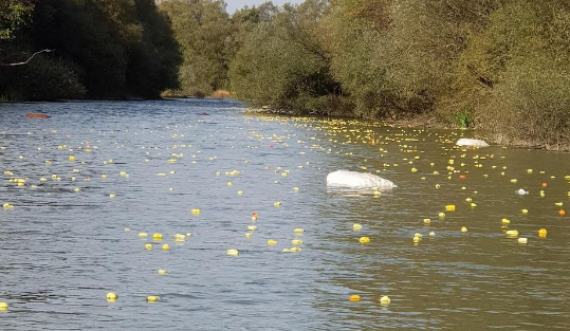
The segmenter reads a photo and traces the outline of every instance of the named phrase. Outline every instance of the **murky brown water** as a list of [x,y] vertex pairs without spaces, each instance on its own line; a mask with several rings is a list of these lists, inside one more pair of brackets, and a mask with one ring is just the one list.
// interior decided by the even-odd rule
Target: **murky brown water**
[[[0,105],[0,202],[15,206],[0,211],[0,301],[9,303],[9,310],[0,313],[0,330],[191,330],[379,330],[570,330],[570,181],[570,154],[494,147],[477,150],[457,149],[453,144],[461,135],[472,136],[470,131],[425,131],[375,127],[354,123],[245,115],[239,112],[240,103],[188,100],[147,102],[79,102]],[[376,172],[400,186],[376,198],[372,192],[330,191],[324,186],[327,173],[340,169]],[[505,231],[515,229],[529,241],[525,245],[505,236]],[[42,111],[53,115],[49,120],[25,119],[25,113]],[[303,240],[300,253],[283,253],[294,238]],[[113,304],[105,300],[111,290],[120,296]],[[146,303],[148,295],[161,295],[162,302]],[[177,243],[172,235],[190,233],[191,237]],[[384,294],[392,299],[388,306],[377,302]],[[227,249],[239,249],[240,257],[227,256]],[[259,227],[250,238],[246,238],[250,224]],[[165,235],[161,242],[151,239],[155,231]],[[414,233],[421,233],[424,239],[414,246]],[[546,239],[537,236],[540,228],[549,230]],[[349,295],[360,294],[360,302],[349,302]],[[361,232],[351,230],[355,222],[364,225]],[[456,212],[446,212],[445,205],[456,204]],[[362,235],[371,238],[370,244],[359,244]],[[514,192],[522,187],[530,193],[522,196]],[[20,188],[11,178],[26,179]],[[253,212],[260,213],[256,224],[250,219]],[[506,229],[501,221],[504,217],[512,222]],[[304,228],[305,234],[294,234],[294,228]],[[270,238],[279,242],[274,247],[266,244]],[[138,233],[147,231],[149,238],[139,238]],[[150,251],[144,248],[148,242],[155,243]],[[171,245],[167,252],[160,248],[164,243]],[[445,212],[446,220],[439,220],[438,213]],[[566,216],[559,216],[560,208],[569,212]],[[200,207],[201,215],[190,213]]]

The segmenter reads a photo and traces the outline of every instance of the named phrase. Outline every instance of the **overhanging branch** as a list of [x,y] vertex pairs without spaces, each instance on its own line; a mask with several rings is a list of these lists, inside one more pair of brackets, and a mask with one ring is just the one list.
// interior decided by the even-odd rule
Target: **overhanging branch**
[[28,64],[35,56],[41,53],[47,53],[55,51],[56,50],[45,49],[35,53],[25,61],[21,62],[11,63],[3,64],[5,63],[0,63],[0,66],[6,67],[19,66]]

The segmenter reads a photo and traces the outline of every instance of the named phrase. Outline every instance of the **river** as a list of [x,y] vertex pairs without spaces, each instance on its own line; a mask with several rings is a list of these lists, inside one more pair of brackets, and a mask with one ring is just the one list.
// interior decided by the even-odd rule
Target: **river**
[[[348,121],[244,114],[240,103],[224,100],[183,99],[158,101],[75,101],[52,103],[0,104],[0,203],[6,207],[0,210],[0,301],[10,304],[0,315],[0,330],[384,330],[570,330],[570,212],[570,182],[570,155],[566,153],[506,148],[460,149],[453,145],[460,136],[473,137],[470,131],[405,129]],[[399,187],[384,192],[327,190],[326,174],[339,169],[371,172],[393,181]],[[528,242],[524,244],[506,236],[506,231],[516,229]],[[50,113],[50,119],[27,119],[25,113]],[[107,301],[108,292],[115,292],[119,299]],[[147,302],[147,296],[161,296],[161,301]],[[389,305],[378,302],[383,295],[391,298]],[[238,249],[239,256],[228,256],[228,249]],[[370,243],[360,244],[359,238],[370,237]],[[359,232],[352,229],[355,222],[363,226]],[[539,229],[547,229],[547,236],[539,237]],[[414,234],[422,234],[422,240],[414,243]],[[446,211],[446,205],[455,205],[455,211]],[[516,194],[522,187],[529,195]]]

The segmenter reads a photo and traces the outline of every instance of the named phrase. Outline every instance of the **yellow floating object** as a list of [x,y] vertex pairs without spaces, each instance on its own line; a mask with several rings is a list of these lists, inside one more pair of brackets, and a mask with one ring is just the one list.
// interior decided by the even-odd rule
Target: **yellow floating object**
[[353,302],[357,302],[361,300],[361,299],[360,295],[358,295],[354,294],[356,295],[352,295],[349,297],[349,301]]
[[429,225],[431,222],[431,220],[427,218],[423,220],[424,224]]
[[430,233],[429,231],[429,236],[433,237],[434,235],[435,237],[435,232],[431,231]]
[[420,237],[418,237],[414,236],[413,238],[413,242],[417,244],[418,243],[423,239]]
[[237,195],[243,195],[243,191],[241,190],[240,189],[237,193]]
[[125,233],[126,232],[130,231],[130,228],[126,227],[124,229]]
[[294,233],[298,234],[302,234],[306,231],[304,229],[300,228],[295,228],[293,231]]
[[435,187],[437,189],[438,189],[442,186],[440,184],[436,184]]
[[414,168],[412,168],[411,171],[413,173],[417,173],[418,169]]
[[353,228],[353,231],[361,231],[362,229],[362,225],[355,223],[352,228]]
[[446,205],[445,208],[446,211],[450,212],[454,212],[456,210],[456,206],[454,205]]
[[446,213],[440,212],[438,215],[440,219],[443,219],[441,220],[445,219],[446,215],[444,214]]
[[526,238],[518,238],[517,242],[520,244],[526,244],[528,241],[528,239]]
[[175,234],[174,237],[175,241],[184,241],[186,237],[186,235],[182,234]]
[[3,206],[4,209],[13,209],[14,207],[14,206],[8,203],[4,203]]
[[118,299],[118,295],[117,294],[113,292],[109,292],[106,297],[107,300],[110,301],[116,301]]
[[465,201],[469,203],[473,202],[472,201],[472,198],[466,198]]
[[370,242],[370,238],[368,237],[361,237],[359,240],[359,242],[363,244],[368,243]]
[[4,171],[4,174],[8,176],[13,176],[14,175],[12,171]]
[[511,179],[511,183],[515,184],[516,182],[517,184],[517,179]]
[[292,253],[296,253],[301,252],[301,248],[297,247],[292,247],[291,249],[290,247],[290,252]]
[[267,241],[268,245],[276,245],[277,243],[278,242],[272,239],[271,239]]
[[278,207],[282,205],[282,203],[280,202],[274,202],[273,206],[274,205],[276,207]]
[[298,239],[293,239],[292,242],[293,245],[301,245],[303,244],[302,240]]
[[233,186],[233,184],[230,180],[229,182],[227,182],[228,187],[229,186]]
[[79,191],[80,193],[80,188],[74,188],[74,192],[78,193]]
[[468,228],[464,226],[461,228],[461,232],[466,233],[464,232],[468,232]]
[[148,296],[146,300],[150,303],[154,302],[161,301],[161,297],[159,296]]
[[541,228],[538,232],[539,237],[542,238],[546,238],[547,236],[547,229],[543,228]]
[[170,248],[168,244],[164,244],[162,247],[163,250],[169,250]]
[[228,249],[227,251],[227,255],[234,256],[239,256],[239,251],[236,249]]
[[144,238],[148,237],[148,234],[144,232],[140,232],[138,235],[139,237]]
[[153,236],[153,240],[161,240],[163,239],[163,235],[160,233],[154,233]]
[[168,273],[167,270],[163,269],[159,269],[158,272],[159,274],[164,275]]
[[555,203],[555,206],[562,207],[563,206],[563,202],[558,202],[560,203]]
[[477,204],[473,203],[472,204],[471,202],[470,207],[473,208],[477,207]]
[[517,230],[510,230],[506,231],[506,236],[510,238],[514,238],[518,237],[519,233]]
[[293,188],[294,192],[299,192],[299,188],[297,187],[295,187]]
[[153,246],[152,245],[151,243],[147,243],[145,246],[146,251],[147,250],[151,250]]
[[511,221],[505,218],[504,218],[500,221],[504,224],[510,224],[511,222]]
[[201,213],[201,209],[197,208],[195,208],[191,210],[191,213],[195,215],[200,215]]
[[253,234],[252,232],[247,232],[245,235],[245,237],[249,239],[250,238],[252,238]]
[[250,225],[247,227],[249,231],[255,231],[259,228],[258,227],[254,225]]
[[102,174],[101,177],[101,178],[106,179],[108,176],[106,174]]
[[391,300],[388,296],[382,296],[379,301],[380,301],[381,304],[385,305],[390,304]]
[[529,211],[527,210],[529,209],[523,209],[521,210],[522,214],[527,215]]
[[4,311],[8,310],[9,306],[9,304],[5,302],[0,302],[0,311]]
[[75,156],[71,155],[70,157],[69,155],[69,161],[75,161]]

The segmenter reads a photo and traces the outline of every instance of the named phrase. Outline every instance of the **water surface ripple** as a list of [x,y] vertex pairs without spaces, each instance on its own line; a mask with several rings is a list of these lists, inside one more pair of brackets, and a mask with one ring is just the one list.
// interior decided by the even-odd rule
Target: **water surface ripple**
[[[453,148],[454,140],[471,132],[390,128],[354,122],[248,115],[241,112],[242,105],[233,101],[183,99],[160,101],[79,101],[55,103],[0,104],[0,202],[14,205],[13,209],[0,209],[0,299],[11,306],[0,314],[0,330],[384,330],[570,330],[570,217],[558,215],[560,209],[569,209],[570,155],[563,153],[493,147],[479,150]],[[326,173],[340,169],[370,171],[395,182],[400,187],[377,196],[370,192],[326,190]],[[510,227],[529,239],[526,246],[506,237],[501,218],[511,219]],[[301,253],[283,253],[293,239],[302,239]],[[48,120],[25,119],[26,112],[45,112],[53,116]],[[456,212],[448,212],[444,221],[437,217],[449,203],[456,205]],[[183,242],[173,241],[176,233],[193,233]],[[120,296],[113,304],[104,299],[111,290]],[[148,295],[161,295],[162,302],[146,303]],[[392,303],[385,306],[378,303],[381,296],[389,295]],[[226,256],[229,248],[239,249],[240,257]],[[249,224],[259,227],[250,238],[246,238]],[[420,232],[424,239],[416,246],[411,238]],[[538,238],[539,228],[549,229],[547,238]],[[530,191],[526,197],[514,194],[520,187]],[[362,296],[360,303],[347,300],[353,293]],[[364,225],[360,233],[351,230],[354,222]],[[151,237],[156,231],[165,235],[160,242]],[[360,236],[370,237],[370,244],[359,244]],[[19,187],[12,178],[25,179],[25,184]],[[303,235],[293,233],[294,228],[306,229]],[[148,232],[149,238],[139,238],[138,232]],[[190,213],[195,208],[201,209],[200,216]],[[159,275],[158,269],[167,269],[169,274]],[[160,249],[164,243],[171,245],[168,251]],[[145,250],[146,243],[153,243],[153,249]],[[252,212],[260,213],[254,224]],[[279,243],[269,247],[269,238]],[[473,209],[466,199],[478,204]]]

